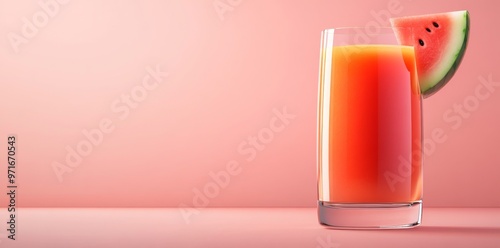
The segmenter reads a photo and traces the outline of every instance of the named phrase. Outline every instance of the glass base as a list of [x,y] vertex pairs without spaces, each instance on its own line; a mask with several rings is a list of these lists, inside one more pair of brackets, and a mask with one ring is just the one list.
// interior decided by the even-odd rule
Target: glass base
[[421,223],[422,205],[421,201],[402,203],[390,203],[374,204],[364,203],[360,204],[336,203],[318,201],[318,215],[320,224],[329,226],[333,228],[344,229],[398,229],[415,227]]

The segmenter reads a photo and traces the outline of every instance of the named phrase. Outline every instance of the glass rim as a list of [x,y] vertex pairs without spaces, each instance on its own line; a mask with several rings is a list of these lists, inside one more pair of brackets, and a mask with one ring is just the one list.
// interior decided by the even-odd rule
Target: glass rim
[[[368,26],[342,26],[344,27],[327,28],[322,30],[322,32],[332,32],[336,30],[342,31],[355,30],[365,30],[369,28]],[[376,26],[376,29],[379,30],[390,30],[394,31],[394,27],[390,26]],[[399,29],[413,29],[413,27],[396,27]]]

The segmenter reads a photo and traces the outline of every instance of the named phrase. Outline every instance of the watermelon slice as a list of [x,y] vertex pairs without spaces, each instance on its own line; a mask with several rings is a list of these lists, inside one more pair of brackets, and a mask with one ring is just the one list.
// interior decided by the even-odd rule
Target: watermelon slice
[[401,45],[409,45],[414,47],[415,51],[416,63],[421,91],[424,98],[430,96],[439,90],[452,78],[459,66],[465,53],[468,41],[469,29],[469,15],[468,11],[457,11],[453,12],[407,17],[391,18],[391,24],[395,31],[398,40]]

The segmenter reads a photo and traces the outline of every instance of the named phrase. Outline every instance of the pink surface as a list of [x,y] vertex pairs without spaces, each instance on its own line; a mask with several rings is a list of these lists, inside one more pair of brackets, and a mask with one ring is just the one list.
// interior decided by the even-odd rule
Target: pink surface
[[1,235],[1,247],[16,248],[38,247],[42,248],[87,247],[208,247],[297,247],[326,248],[349,247],[431,247],[449,247],[464,248],[468,247],[497,248],[500,243],[500,209],[429,208],[424,210],[424,224],[413,229],[399,230],[332,230],[317,224],[315,208],[256,209],[205,209],[197,220],[187,225],[179,216],[177,209],[144,209],[21,209],[18,214],[24,219],[19,227],[16,241],[6,240],[5,235]]
[[[317,82],[320,30],[340,26],[375,26],[384,21],[381,14],[408,15],[468,9],[473,20],[469,48],[459,71],[450,85],[424,102],[424,125],[426,142],[424,206],[500,206],[500,154],[499,150],[500,102],[499,83],[481,87],[485,81],[500,82],[499,63],[498,3],[493,1],[378,0],[374,1],[238,1],[234,0],[172,1],[61,1],[43,8],[35,1],[0,1],[0,65],[0,161],[5,161],[7,135],[14,132],[18,137],[18,205],[26,207],[170,206],[199,207],[230,206],[316,206],[316,163],[315,159]],[[79,147],[87,156],[72,158],[70,166],[64,159]],[[4,188],[6,175],[3,168],[0,173],[0,186]],[[440,132],[445,134],[446,140],[436,139]],[[166,73],[150,73],[158,68]],[[1,197],[2,206],[6,204],[6,197]]]

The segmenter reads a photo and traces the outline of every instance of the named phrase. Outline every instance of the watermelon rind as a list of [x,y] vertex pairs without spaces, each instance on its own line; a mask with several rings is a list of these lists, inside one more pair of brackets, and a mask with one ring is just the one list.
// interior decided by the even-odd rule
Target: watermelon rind
[[458,52],[454,54],[455,59],[442,79],[437,82],[433,87],[432,84],[428,84],[429,88],[425,89],[422,89],[423,96],[424,98],[428,97],[432,95],[441,89],[446,83],[450,81],[455,74],[459,67],[465,54],[468,43],[468,39],[470,27],[470,19],[468,11],[465,11],[464,16],[465,22],[465,26],[462,30],[463,34],[463,39],[462,37],[463,42]]

